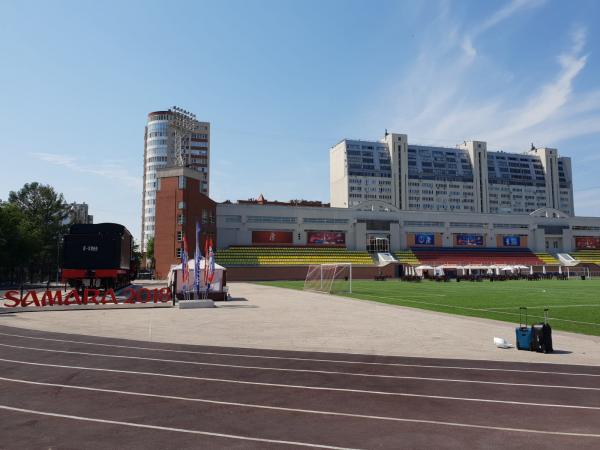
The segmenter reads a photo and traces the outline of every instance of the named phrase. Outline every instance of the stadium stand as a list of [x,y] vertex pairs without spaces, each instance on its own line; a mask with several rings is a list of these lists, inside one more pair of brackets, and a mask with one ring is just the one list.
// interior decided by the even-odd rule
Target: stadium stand
[[225,267],[238,266],[280,266],[303,265],[334,263],[351,263],[355,265],[374,265],[373,259],[367,251],[350,251],[345,248],[325,247],[282,247],[236,246],[218,251],[215,258],[217,263]]
[[541,260],[543,264],[548,265],[555,265],[560,264],[559,260],[557,259],[553,256],[548,253],[542,252],[536,252],[535,255]]
[[[412,248],[411,250],[420,264],[433,265],[431,266],[444,265],[488,265],[501,264],[514,265],[518,264],[539,266],[546,263],[530,250],[525,248],[521,249],[487,248],[468,248],[444,247],[442,248]],[[551,264],[557,264],[556,260]]]
[[570,253],[570,255],[574,258],[582,263],[591,263],[595,264],[600,265],[600,250],[578,250]]
[[409,249],[408,250],[404,250],[396,252],[394,255],[397,260],[402,264],[413,265],[419,265],[420,263],[419,261],[413,252]]

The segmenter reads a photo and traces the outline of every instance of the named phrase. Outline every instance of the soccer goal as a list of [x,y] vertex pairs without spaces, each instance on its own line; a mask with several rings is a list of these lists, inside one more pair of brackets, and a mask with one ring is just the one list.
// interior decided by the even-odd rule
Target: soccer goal
[[352,293],[352,263],[337,263],[335,264],[328,264],[310,265],[308,269],[304,285],[304,290],[310,290],[328,293],[345,292]]

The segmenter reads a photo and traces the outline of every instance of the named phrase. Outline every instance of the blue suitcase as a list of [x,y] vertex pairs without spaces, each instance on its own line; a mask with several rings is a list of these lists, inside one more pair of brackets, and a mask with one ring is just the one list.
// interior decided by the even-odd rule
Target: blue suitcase
[[[533,339],[532,329],[527,326],[527,307],[520,307],[519,310],[520,320],[519,325],[516,329],[516,345],[518,350],[527,350],[531,351],[532,347]],[[525,321],[523,321],[523,314],[525,317]]]

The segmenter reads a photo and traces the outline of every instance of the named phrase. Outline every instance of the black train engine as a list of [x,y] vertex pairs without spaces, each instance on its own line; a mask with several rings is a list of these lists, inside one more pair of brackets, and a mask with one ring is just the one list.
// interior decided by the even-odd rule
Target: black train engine
[[123,225],[111,223],[102,223],[98,224],[75,224],[71,226],[69,234],[64,236],[63,252],[62,281],[77,289],[88,287],[107,289],[111,288],[115,289],[127,286],[135,276],[136,268],[134,267],[132,247],[132,235]]

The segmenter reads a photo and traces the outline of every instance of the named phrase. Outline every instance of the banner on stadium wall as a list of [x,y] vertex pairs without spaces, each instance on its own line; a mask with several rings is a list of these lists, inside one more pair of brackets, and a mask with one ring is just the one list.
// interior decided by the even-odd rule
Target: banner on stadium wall
[[576,249],[600,249],[600,237],[575,237]]
[[430,246],[435,244],[435,235],[432,233],[416,233],[414,236],[415,241],[414,244],[417,245],[428,245]]
[[345,232],[335,231],[307,231],[307,245],[345,245]]
[[456,246],[483,246],[484,242],[483,235],[477,234],[456,234]]
[[290,231],[252,231],[252,244],[293,244],[293,233]]
[[506,247],[520,247],[521,243],[521,240],[520,236],[516,235],[506,235],[504,236],[503,237],[503,245]]

